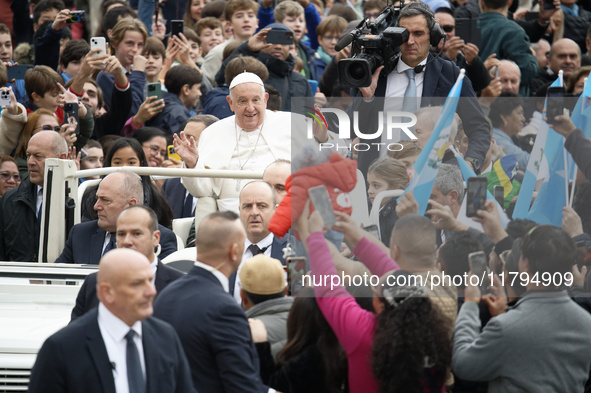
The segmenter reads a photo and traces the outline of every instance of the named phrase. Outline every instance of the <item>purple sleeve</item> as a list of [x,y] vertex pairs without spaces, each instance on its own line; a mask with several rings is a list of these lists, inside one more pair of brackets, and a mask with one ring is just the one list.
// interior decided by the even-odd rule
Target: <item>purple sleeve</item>
[[342,286],[331,279],[342,276],[338,275],[331,256],[329,248],[322,232],[315,232],[309,236],[307,241],[313,280],[315,293],[319,307],[346,352],[350,353],[356,349],[361,342],[374,327],[375,315],[361,308],[354,299]]
[[399,266],[389,255],[385,253],[381,247],[364,237],[356,246],[353,251],[353,252],[359,259],[371,272],[371,273],[380,277],[386,273],[393,270],[400,270]]

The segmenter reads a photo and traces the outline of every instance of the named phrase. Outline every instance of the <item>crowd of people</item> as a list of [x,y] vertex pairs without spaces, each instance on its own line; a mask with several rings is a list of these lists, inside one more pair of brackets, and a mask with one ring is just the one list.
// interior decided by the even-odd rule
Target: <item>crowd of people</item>
[[[431,0],[388,3],[384,0],[211,0],[108,0],[101,2],[74,0],[23,0],[0,6],[0,238],[0,261],[38,261],[46,158],[73,160],[79,169],[133,166],[262,172],[262,180],[212,177],[185,177],[163,181],[121,170],[103,177],[81,197],[81,223],[72,227],[57,263],[98,264],[98,273],[88,275],[79,292],[69,325],[46,340],[32,369],[30,392],[274,392],[424,392],[591,391],[591,282],[586,275],[591,254],[589,131],[566,110],[549,119],[544,104],[549,88],[564,87],[564,108],[572,111],[591,71],[591,3],[587,0],[519,0]],[[537,222],[516,214],[518,200],[534,203],[541,187],[526,191],[531,168],[542,170],[538,133],[546,122],[578,167],[558,223]],[[337,52],[337,42],[375,21],[387,6],[399,6],[395,25],[409,33],[394,56],[372,65],[362,84],[352,86],[340,61],[361,53],[357,41]],[[166,265],[165,258],[178,250],[172,220],[194,217],[193,229],[184,243],[197,249],[185,273]],[[466,172],[486,179],[489,193],[502,189],[501,195],[480,205],[474,218],[467,217]],[[460,98],[446,145],[434,143],[446,96],[463,76]],[[427,205],[411,190],[398,197],[380,197],[381,191],[405,190],[420,176],[425,161],[436,170]],[[411,113],[416,122],[405,132],[384,132],[384,113],[393,108]],[[332,224],[326,207],[310,206],[309,189],[324,185],[334,212]],[[377,212],[373,228],[354,221],[358,210]],[[342,130],[333,108],[344,110],[353,121],[351,130]],[[299,99],[306,99],[308,115],[300,111]]]

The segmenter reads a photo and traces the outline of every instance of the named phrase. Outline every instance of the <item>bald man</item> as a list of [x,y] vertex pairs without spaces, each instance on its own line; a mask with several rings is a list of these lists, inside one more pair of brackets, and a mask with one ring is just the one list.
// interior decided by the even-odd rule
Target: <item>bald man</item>
[[[519,95],[519,88],[521,81],[521,72],[519,68],[516,63],[510,60],[501,60],[498,67],[498,75],[500,79],[501,83],[501,92],[510,92],[514,94]],[[482,168],[485,168],[484,164]]]
[[179,339],[173,328],[166,323],[151,317],[153,311],[152,304],[156,291],[152,282],[153,272],[147,258],[137,251],[126,249],[117,249],[109,252],[101,259],[97,279],[97,294],[101,302],[99,306],[47,339],[40,350],[31,373],[29,392],[43,392],[62,393],[83,391],[88,393],[133,392],[159,393],[164,392],[194,392],[188,364]]
[[[119,246],[116,239],[117,219],[122,211],[128,207],[140,204],[144,201],[143,186],[139,175],[125,171],[119,171],[108,175],[100,182],[96,195],[97,200],[93,208],[97,211],[98,219],[77,224],[71,228],[64,248],[60,256],[56,259],[57,263],[97,264],[102,256],[109,250]],[[164,258],[177,250],[177,242],[175,234],[170,230],[158,224],[160,251],[159,257]]]
[[550,50],[549,59],[549,68],[553,73],[544,75],[538,74],[531,82],[530,87],[536,89],[536,91],[544,89],[543,92],[557,78],[560,70],[563,71],[564,82],[565,86],[569,78],[581,65],[581,51],[579,45],[574,41],[567,38],[563,38],[553,43]]
[[[156,256],[154,250],[158,247],[161,235],[156,214],[150,207],[139,205],[133,205],[121,212],[116,220],[117,226],[116,231],[117,243],[120,248],[132,249],[141,253],[150,261],[154,276],[153,282],[158,292],[162,290],[169,284],[183,275],[183,273],[162,263],[160,259]],[[96,290],[97,275],[93,273],[87,276],[79,291],[71,316],[72,321],[97,306],[99,302]]]
[[46,158],[55,158],[66,159],[68,151],[67,144],[60,134],[53,131],[40,131],[31,138],[27,147],[27,162],[29,177],[21,182],[19,186],[8,191],[0,200],[0,260],[9,261],[38,262],[39,232],[43,195],[45,162]]
[[213,213],[203,219],[197,230],[196,238],[197,260],[194,267],[185,275],[168,286],[158,298],[155,304],[155,316],[172,324],[178,332],[190,364],[194,384],[199,393],[228,392],[262,392],[267,390],[262,384],[259,371],[259,361],[252,339],[248,322],[243,311],[228,292],[228,277],[236,272],[244,254],[245,232],[237,214],[227,211]]
[[263,181],[271,185],[275,193],[277,204],[279,204],[283,198],[287,193],[287,190],[285,188],[285,184],[287,179],[291,174],[291,162],[283,159],[279,159],[268,165],[263,174]]

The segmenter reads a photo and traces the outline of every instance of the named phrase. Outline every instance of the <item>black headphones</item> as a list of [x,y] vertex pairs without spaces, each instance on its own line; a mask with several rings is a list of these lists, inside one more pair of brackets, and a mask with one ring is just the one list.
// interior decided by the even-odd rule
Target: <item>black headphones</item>
[[[404,9],[409,8],[421,12],[426,18],[429,30],[430,39],[430,43],[431,47],[436,47],[445,36],[439,24],[435,21],[435,16],[430,9],[426,8],[427,6],[423,7],[421,3],[413,3],[408,4]],[[400,16],[395,25],[398,26]]]
[[[425,5],[424,7],[422,3],[414,3],[414,2],[403,8],[405,9],[409,7],[422,13],[426,18],[428,26],[430,39],[430,47],[437,47],[441,40],[446,38],[446,36],[443,32],[439,24],[436,22],[435,17],[431,10]],[[416,74],[423,72],[427,64],[435,60],[436,57],[439,57],[443,49],[439,53],[424,65],[419,65],[413,68]],[[396,26],[400,26],[399,25],[400,16],[396,22]]]

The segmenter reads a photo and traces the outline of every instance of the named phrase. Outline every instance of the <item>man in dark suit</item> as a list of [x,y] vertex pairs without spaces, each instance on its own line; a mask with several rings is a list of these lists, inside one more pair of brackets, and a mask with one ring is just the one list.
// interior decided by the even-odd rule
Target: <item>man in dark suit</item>
[[[161,234],[157,225],[157,217],[155,213],[151,208],[140,205],[135,205],[128,208],[121,213],[117,220],[117,243],[120,248],[128,248],[139,252],[146,256],[151,263],[152,268],[155,269],[155,276],[154,283],[158,293],[166,287],[170,283],[183,275],[183,273],[162,263],[155,255],[154,249],[158,246]],[[89,274],[81,287],[71,316],[72,321],[84,314],[98,305],[98,300],[96,292],[96,287],[97,277],[96,273]]]
[[152,282],[153,272],[148,259],[137,251],[120,249],[110,252],[102,258],[99,269],[97,291],[101,305],[47,339],[40,350],[32,370],[29,385],[29,393],[41,392],[64,393],[72,392],[103,393],[114,393],[123,391],[152,393],[171,392],[194,392],[189,366],[178,336],[169,324],[151,317],[153,312],[152,303],[156,292]]
[[[240,219],[246,232],[245,249],[242,262],[259,254],[263,254],[279,260],[285,266],[285,259],[283,256],[283,250],[286,246],[287,238],[278,239],[268,229],[269,222],[275,211],[277,203],[274,190],[270,184],[263,181],[252,181],[244,186],[239,195],[239,203]],[[230,285],[229,290],[239,304],[241,301],[239,290],[239,278],[236,273],[229,278]]]
[[[370,86],[359,88],[361,97],[356,100],[352,109],[360,113],[360,123],[364,125],[363,130],[365,134],[370,134],[378,129],[379,112],[384,110],[384,101],[374,100],[375,97],[421,97],[420,106],[441,105],[459,76],[460,69],[451,62],[429,54],[430,45],[436,46],[443,36],[429,7],[422,2],[413,2],[404,7],[400,14],[398,25],[407,29],[409,36],[408,41],[400,46],[401,55],[390,73],[382,72],[384,66],[379,67],[374,73]],[[478,103],[469,78],[464,78],[461,93],[462,99],[458,105],[458,112],[469,140],[468,149],[464,158],[476,173],[480,173],[482,163],[490,145],[491,136],[487,123]],[[371,148],[366,151],[359,151],[359,168],[366,177],[368,167],[376,158],[387,155],[383,144],[379,152],[377,143],[390,141],[381,137],[374,139],[366,139],[361,141],[370,144]]]
[[189,273],[169,285],[160,295],[155,304],[155,316],[173,325],[178,333],[190,364],[194,384],[199,393],[222,392],[264,392],[268,390],[262,383],[259,373],[259,360],[251,336],[249,325],[243,311],[228,293],[228,277],[237,270],[243,256],[245,237],[244,230],[236,214],[229,211],[213,213],[204,218],[198,228],[196,236],[197,260]]
[[180,218],[195,217],[195,206],[197,198],[192,196],[186,189],[179,178],[175,178],[173,179],[167,179],[162,186],[162,190],[165,194],[168,201],[173,211],[174,219]]
[[[98,264],[102,255],[111,249],[117,247],[115,236],[116,222],[119,215],[126,208],[144,200],[141,178],[132,172],[120,171],[108,175],[100,183],[97,192],[97,201],[94,207],[98,214],[98,220],[81,223],[74,226],[69,233],[64,250],[55,263]],[[176,234],[159,224],[161,253],[159,258],[164,258],[177,250]]]

